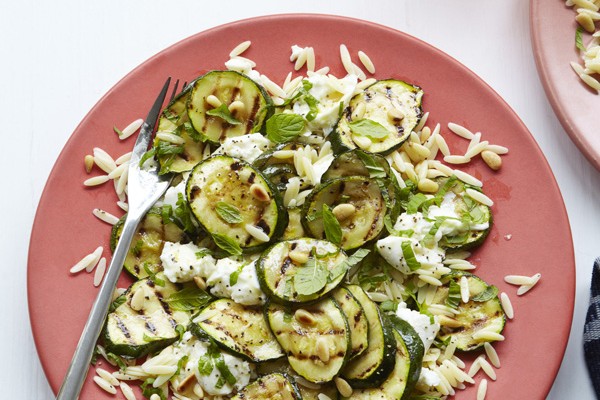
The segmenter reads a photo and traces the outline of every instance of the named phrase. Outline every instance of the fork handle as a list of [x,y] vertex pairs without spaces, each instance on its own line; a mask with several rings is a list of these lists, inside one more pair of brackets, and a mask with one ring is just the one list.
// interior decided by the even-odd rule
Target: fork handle
[[56,399],[61,400],[74,400],[78,399],[89,368],[93,353],[111,303],[114,290],[121,272],[125,258],[140,218],[128,214],[123,226],[122,232],[104,279],[93,305],[74,354]]

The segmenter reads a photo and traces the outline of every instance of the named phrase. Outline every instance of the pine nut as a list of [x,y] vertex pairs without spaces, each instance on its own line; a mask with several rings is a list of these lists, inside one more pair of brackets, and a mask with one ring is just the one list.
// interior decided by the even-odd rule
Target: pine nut
[[430,193],[434,193],[438,191],[439,187],[438,183],[435,182],[430,179],[425,178],[425,179],[420,180],[418,184],[418,189],[423,192]]
[[309,312],[303,309],[299,309],[295,312],[294,316],[296,320],[300,323],[304,325],[314,325],[316,321],[313,315]]
[[270,197],[268,192],[266,191],[262,185],[256,184],[252,184],[250,188],[250,192],[253,197],[258,200],[264,202],[270,201]]
[[334,380],[336,387],[337,388],[339,393],[344,397],[348,397],[352,396],[353,391],[352,387],[348,384],[348,382],[343,379],[337,376]]
[[143,308],[145,297],[145,292],[142,287],[137,290],[136,291],[131,298],[130,305],[130,306],[133,310],[138,311],[142,310]]
[[463,326],[463,324],[459,321],[450,317],[443,315],[438,315],[437,317],[439,322],[441,326],[444,326],[452,328],[457,328]]
[[484,150],[481,154],[481,156],[484,161],[488,166],[490,168],[495,171],[500,169],[502,162],[501,157],[496,153],[489,150]]
[[220,100],[215,96],[214,95],[210,95],[206,97],[206,102],[210,105],[215,108],[218,108],[222,104]]
[[405,117],[403,113],[399,110],[395,108],[389,108],[387,112],[389,118],[394,121],[401,121]]
[[235,114],[235,113],[240,111],[244,109],[245,107],[244,103],[238,100],[234,101],[228,106],[228,108],[230,112]]
[[354,215],[356,211],[356,207],[352,204],[348,203],[341,203],[343,204],[339,204],[333,208],[332,212],[338,221],[343,221]]
[[369,148],[372,142],[371,141],[368,137],[358,135],[354,134],[356,135],[352,135],[352,139],[355,143],[356,145],[362,149],[364,149]]
[[93,156],[88,154],[89,155],[86,155],[84,159],[85,169],[87,173],[90,173],[93,167],[94,163],[94,158]]
[[203,290],[206,289],[207,285],[204,279],[203,278],[199,276],[195,276],[193,279],[197,287]]
[[292,250],[288,255],[289,257],[295,264],[300,265],[304,264],[308,261],[309,257],[307,253],[300,251],[296,250]]
[[317,355],[322,362],[326,363],[328,362],[330,358],[329,351],[326,339],[323,337],[319,337],[316,343],[316,347]]

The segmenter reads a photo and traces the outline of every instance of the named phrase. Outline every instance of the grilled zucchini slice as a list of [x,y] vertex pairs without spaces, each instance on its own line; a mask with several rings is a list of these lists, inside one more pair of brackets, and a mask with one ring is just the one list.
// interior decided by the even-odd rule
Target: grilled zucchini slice
[[232,400],[251,400],[274,399],[301,400],[303,399],[295,382],[290,376],[280,373],[273,373],[259,378],[245,387],[232,398]]
[[350,359],[355,358],[364,352],[368,346],[368,341],[369,325],[362,306],[355,298],[349,290],[345,287],[339,287],[332,292],[332,298],[336,301],[348,320],[351,340],[351,350],[347,358]]
[[[172,283],[162,278],[165,286],[159,286],[152,280],[148,278],[137,281],[122,295],[116,304],[120,303],[113,312],[109,313],[104,329],[103,339],[107,351],[125,357],[138,358],[161,349],[171,344],[179,338],[179,334],[176,329],[177,325],[185,326],[189,323],[190,312],[174,310],[163,300],[179,290],[179,286]],[[143,308],[139,309],[138,305],[132,300],[136,294],[144,297]]]
[[376,82],[352,98],[349,105],[344,111],[332,136],[332,145],[339,152],[358,147],[369,152],[387,154],[401,146],[419,122],[422,115],[421,103],[423,91],[418,87],[399,80],[388,79]]
[[160,174],[172,172],[178,173],[191,170],[196,164],[202,160],[203,152],[205,145],[202,141],[200,136],[190,123],[187,111],[187,103],[193,86],[193,82],[185,88],[181,93],[174,97],[168,106],[161,113],[158,123],[157,132],[168,133],[181,137],[185,142],[182,144],[175,144],[161,140],[156,138],[153,144],[155,150],[155,154],[160,166]]
[[306,232],[315,238],[322,239],[326,237],[324,224],[322,215],[323,211],[323,204],[335,211],[335,207],[342,204],[351,205],[354,209],[353,213],[342,218],[338,218],[342,233],[340,246],[345,250],[355,249],[378,237],[384,227],[384,218],[388,209],[384,196],[378,183],[366,177],[358,176],[350,176],[331,180],[316,187],[308,197],[303,207],[303,222]]
[[[337,246],[327,241],[307,238],[294,239],[296,240],[283,241],[266,250],[257,261],[256,268],[259,281],[262,291],[273,301],[283,303],[301,303],[313,301],[322,297],[339,285],[344,277],[344,273],[337,276],[331,275],[335,267],[343,263],[347,258],[346,254]],[[300,274],[322,268],[327,273],[321,289],[307,295],[299,286],[303,283],[299,279],[303,279]]]
[[337,375],[344,364],[349,349],[350,339],[348,324],[345,316],[336,303],[330,299],[324,299],[315,304],[302,306],[302,308],[313,316],[308,320],[296,317],[297,308],[290,308],[274,303],[269,304],[266,312],[271,330],[286,353],[289,364],[296,373],[311,382],[318,383],[329,382]]
[[359,286],[353,285],[347,287],[348,289],[363,308],[367,320],[369,325],[369,340],[367,349],[359,356],[350,361],[344,368],[341,374],[353,388],[363,388],[376,387],[382,384],[388,377],[394,368],[396,359],[393,350],[396,346],[394,334],[392,326],[381,312],[378,307]]
[[[124,262],[124,268],[135,277],[139,280],[148,276],[146,269],[153,273],[162,271],[162,264],[160,258],[165,241],[186,243],[189,239],[183,230],[174,223],[171,222],[165,223],[162,217],[159,209],[154,208],[147,213],[139,224],[138,229],[133,238],[128,252]],[[115,249],[123,228],[123,224],[127,216],[123,216],[112,228],[110,244],[111,252]]]
[[[191,210],[198,221],[205,230],[212,235],[223,235],[234,241],[245,251],[252,251],[264,248],[268,242],[281,236],[287,224],[288,216],[279,193],[262,174],[254,167],[238,159],[222,155],[217,155],[209,158],[198,164],[192,171],[187,181],[186,194]],[[236,210],[240,221],[228,220],[219,213],[219,207],[224,204]],[[248,226],[260,229],[269,240],[262,240],[249,233]],[[253,195],[254,190],[258,190],[264,197]]]
[[[464,272],[454,272],[442,277],[443,286],[438,287],[433,303],[444,304],[455,307],[458,312],[454,317],[457,326],[453,327],[446,325],[442,326],[438,336],[440,340],[444,341],[454,338],[458,349],[464,351],[476,350],[490,340],[472,338],[475,333],[483,331],[494,332],[500,334],[504,329],[506,317],[497,294],[497,288],[488,284],[477,276]],[[457,291],[452,289],[460,286],[460,280],[464,275],[467,279],[471,299],[465,304],[459,299],[452,304],[451,293]]]
[[[216,144],[223,142],[225,138],[239,136],[260,131],[267,118],[272,114],[273,108],[272,100],[263,88],[248,77],[235,71],[211,71],[199,78],[193,83],[189,100],[187,105],[189,118],[195,130],[203,135],[206,140]],[[207,102],[207,97],[211,95],[217,97],[224,108],[221,113]],[[242,103],[242,107],[234,107],[230,112],[228,107],[234,102]],[[230,115],[233,119],[228,120],[219,115],[224,113]]]
[[270,331],[263,312],[262,308],[245,306],[236,303],[230,299],[219,299],[206,306],[191,322],[205,334],[198,335],[203,338],[207,335],[223,347],[252,362],[260,362],[279,358],[285,356],[281,348]]

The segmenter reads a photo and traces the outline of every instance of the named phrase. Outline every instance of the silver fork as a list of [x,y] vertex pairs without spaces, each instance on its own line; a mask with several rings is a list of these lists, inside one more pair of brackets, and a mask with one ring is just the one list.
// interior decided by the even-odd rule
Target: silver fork
[[[158,97],[155,101],[141,129],[133,150],[128,172],[128,186],[129,208],[122,232],[106,274],[90,313],[69,367],[57,396],[57,400],[77,400],[86,377],[95,347],[105,320],[120,273],[134,234],[141,219],[149,209],[161,196],[169,186],[172,175],[158,175],[158,166],[146,167],[140,167],[140,161],[143,155],[148,149],[161,108],[167,93],[171,78],[168,78]],[[177,81],[171,99],[175,95],[177,88]]]

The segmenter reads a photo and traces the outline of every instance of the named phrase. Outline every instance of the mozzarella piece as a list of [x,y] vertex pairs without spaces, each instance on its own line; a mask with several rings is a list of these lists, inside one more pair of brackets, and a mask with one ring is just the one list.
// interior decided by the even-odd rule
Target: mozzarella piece
[[168,280],[174,283],[190,282],[196,276],[201,274],[202,270],[213,265],[215,261],[213,257],[209,255],[198,257],[197,255],[202,249],[192,243],[185,244],[169,242],[165,242],[160,258],[164,269],[164,274]]

